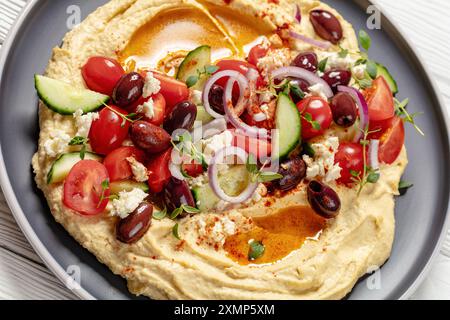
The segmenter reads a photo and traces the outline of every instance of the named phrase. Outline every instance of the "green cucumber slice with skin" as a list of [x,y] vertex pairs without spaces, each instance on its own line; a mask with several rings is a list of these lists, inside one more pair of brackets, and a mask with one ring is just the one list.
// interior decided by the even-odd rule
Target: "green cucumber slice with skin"
[[149,187],[147,183],[143,183],[130,180],[125,180],[123,181],[115,181],[110,183],[110,193],[114,195],[119,195],[119,193],[123,191],[128,192],[129,192],[135,189],[140,189],[145,192],[148,193],[149,191]]
[[79,108],[85,113],[96,111],[109,101],[108,96],[86,89],[82,89],[76,88],[62,81],[53,79],[40,75],[35,75],[35,87],[39,97],[47,107],[57,113],[64,115],[73,115]]
[[[238,165],[231,167],[223,173],[219,173],[219,182],[222,188],[226,194],[233,196],[237,196],[245,189],[249,182],[249,174],[245,166],[246,165]],[[220,200],[216,195],[208,183],[199,187],[194,187],[192,190],[193,195],[197,205],[197,208],[203,212],[214,211],[216,207]]]
[[301,142],[301,132],[302,128],[301,123],[301,116],[297,107],[288,95],[281,93],[278,98],[277,108],[275,117],[276,127],[277,130],[274,139],[274,144],[275,148],[273,158],[276,159],[282,159],[288,156]]
[[[198,70],[202,71],[207,66],[211,65],[211,46],[200,46],[189,53],[183,61],[180,66],[177,75],[177,79],[181,81],[186,82],[189,77],[198,75]],[[206,79],[201,79],[191,88],[194,89],[201,90]]]
[[[53,164],[47,176],[47,184],[55,184],[64,181],[67,176],[72,168],[75,164],[82,160],[79,152],[75,152],[71,153],[67,153],[60,156]],[[86,152],[84,160],[93,160],[101,162],[103,158],[96,154],[90,152]]]
[[209,115],[204,107],[199,105],[198,107],[197,105],[197,114],[196,121],[201,122],[203,126],[204,125],[210,122],[215,119],[210,115]]
[[396,81],[388,70],[385,66],[379,63],[376,63],[377,67],[377,76],[383,76],[389,85],[390,89],[395,96],[398,92],[398,86]]

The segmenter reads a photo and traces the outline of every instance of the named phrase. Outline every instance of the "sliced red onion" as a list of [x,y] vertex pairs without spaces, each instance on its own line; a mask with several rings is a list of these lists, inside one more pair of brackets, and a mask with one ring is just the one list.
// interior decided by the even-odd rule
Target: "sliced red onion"
[[333,97],[333,92],[327,82],[314,73],[299,67],[291,66],[283,67],[273,71],[271,75],[273,79],[279,79],[291,77],[302,79],[309,83],[311,85],[320,84],[323,86],[324,94],[329,98]]
[[218,175],[218,166],[221,164],[225,164],[226,157],[231,156],[236,156],[240,161],[244,163],[247,161],[248,155],[246,151],[238,147],[227,147],[218,151],[212,160],[208,169],[209,182],[211,187],[214,192],[221,200],[234,204],[239,204],[245,202],[251,198],[256,191],[258,186],[258,183],[249,182],[249,183],[245,190],[239,195],[234,197],[227,195],[221,187],[219,182]]
[[261,122],[267,120],[267,115],[265,113],[261,112],[259,113],[258,113],[254,115],[253,116],[253,120],[256,122]]
[[187,161],[191,161],[191,160],[188,155],[183,156],[175,149],[173,149],[171,155],[171,159],[169,163],[169,170],[172,176],[180,180],[186,180],[185,176],[182,174],[181,169],[181,165]]
[[245,79],[240,85],[240,96],[239,100],[241,101],[249,85],[248,80],[244,77],[239,72],[231,70],[225,70],[217,73],[210,77],[207,81],[205,85],[202,98],[204,106],[208,114],[217,119],[219,118],[223,118],[223,115],[216,112],[211,108],[209,101],[209,94],[212,87],[219,79],[226,77],[233,77],[235,78],[240,75]]
[[374,139],[370,141],[369,152],[369,164],[372,169],[377,170],[379,169],[379,142],[381,141],[377,140]]
[[295,39],[298,40],[302,41],[309,44],[320,48],[325,50],[329,49],[332,45],[331,43],[310,38],[301,34],[291,30],[289,33],[290,36]]
[[227,130],[227,122],[224,117],[217,119],[216,119],[202,126],[194,128],[192,133],[191,134],[194,143],[197,142],[202,139],[206,139],[213,136],[221,133]]
[[186,179],[182,173],[181,172],[181,168],[180,166],[175,164],[171,162],[169,164],[169,170],[172,176],[179,180],[183,181]]
[[367,103],[364,97],[361,92],[357,89],[352,87],[344,86],[338,86],[337,88],[339,92],[344,92],[350,94],[353,98],[358,106],[359,110],[359,118],[360,116],[359,125],[359,129],[354,139],[354,142],[358,142],[364,137],[364,133],[369,123],[369,111]]
[[[247,78],[238,72],[235,77],[230,77],[225,88],[224,99],[224,108],[226,115],[227,120],[237,129],[241,130],[244,135],[257,138],[268,138],[269,134],[268,130],[263,128],[253,127],[248,125],[244,122],[235,114],[234,109],[232,103],[232,93],[234,84],[237,83],[241,92],[246,89],[244,87],[246,83],[248,84]],[[240,98],[237,104],[238,105],[247,98],[245,94],[240,96]]]
[[300,7],[297,3],[296,6],[295,18],[296,22],[300,24],[302,20],[302,16]]

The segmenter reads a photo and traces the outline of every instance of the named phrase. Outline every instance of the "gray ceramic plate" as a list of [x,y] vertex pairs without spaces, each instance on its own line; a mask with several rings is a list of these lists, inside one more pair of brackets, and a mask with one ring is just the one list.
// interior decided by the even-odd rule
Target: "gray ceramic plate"
[[[63,228],[54,221],[42,195],[35,187],[30,161],[36,147],[38,134],[37,99],[33,84],[33,74],[42,73],[46,66],[53,47],[59,45],[66,31],[67,7],[78,4],[84,17],[107,0],[39,0],[31,1],[15,26],[4,46],[0,60],[0,179],[5,195],[18,223],[37,252],[53,272],[64,281],[68,280],[65,271],[71,265],[81,266],[81,288],[73,290],[82,298],[123,299],[134,298],[127,291],[125,281],[114,275],[92,255],[68,235]],[[443,233],[449,202],[449,154],[448,124],[444,109],[428,76],[416,55],[395,27],[384,17],[382,30],[369,32],[373,39],[371,56],[389,67],[400,87],[400,98],[410,97],[410,111],[426,111],[419,121],[426,134],[426,138],[420,137],[412,128],[408,126],[406,141],[411,161],[405,177],[416,184],[405,197],[398,198],[396,208],[396,237],[391,258],[381,269],[381,290],[369,290],[365,281],[360,281],[349,296],[350,299],[395,299],[408,297],[423,279],[430,264],[437,252]],[[364,0],[355,1],[329,0],[327,2],[339,10],[358,30],[365,27],[367,17],[364,10],[370,3]]]

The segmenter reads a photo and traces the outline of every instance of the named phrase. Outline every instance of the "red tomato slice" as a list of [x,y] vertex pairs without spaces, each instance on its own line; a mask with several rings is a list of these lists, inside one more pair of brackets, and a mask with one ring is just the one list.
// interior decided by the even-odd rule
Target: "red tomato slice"
[[238,147],[245,150],[246,152],[255,155],[259,159],[265,159],[271,156],[272,150],[272,146],[270,142],[266,140],[259,139],[253,138],[233,132],[233,140],[232,144],[234,147]]
[[363,150],[362,145],[357,143],[344,142],[340,144],[338,151],[335,156],[335,163],[338,164],[342,168],[341,173],[341,177],[336,181],[342,184],[349,185],[353,184],[353,175],[350,173],[353,171],[362,174],[364,169]]
[[255,45],[250,51],[248,55],[247,61],[251,64],[255,66],[259,65],[258,64],[259,59],[260,59],[266,56],[269,50],[269,48],[267,48],[262,45]]
[[387,164],[391,164],[397,159],[400,154],[404,144],[405,138],[405,133],[404,124],[403,120],[399,117],[395,117],[392,123],[391,128],[386,131],[382,136],[380,140],[379,157],[379,161]]
[[[94,160],[82,160],[75,165],[71,170],[65,181],[64,185],[63,202],[67,207],[84,215],[96,215],[102,213],[105,209],[108,203],[108,198],[110,194],[109,188],[103,191],[102,184],[103,182],[109,179],[107,170],[104,165]],[[101,201],[102,192],[105,199]]]
[[158,193],[162,191],[171,178],[171,174],[169,168],[169,163],[171,158],[172,148],[161,154],[154,157],[148,162],[147,168],[149,176],[148,182],[150,190],[154,193]]
[[93,121],[89,134],[90,145],[95,153],[105,155],[120,147],[127,136],[130,125],[130,121],[126,121],[118,114],[127,115],[129,114],[127,112],[115,106],[109,106],[109,108],[104,108],[99,115],[99,119]]
[[109,174],[110,180],[112,182],[122,180],[127,180],[133,178],[133,173],[130,165],[127,158],[134,157],[138,162],[145,163],[145,155],[143,151],[134,147],[121,147],[108,154],[103,163],[107,170]]
[[145,118],[141,119],[157,126],[161,126],[163,124],[165,115],[166,107],[166,101],[164,97],[161,93],[156,94],[151,97],[143,98],[142,96],[133,104],[126,109],[131,113],[137,113],[137,107],[145,103],[151,98],[153,99],[154,103],[153,107],[154,111],[154,115],[151,119],[142,115]]
[[191,177],[195,177],[194,178],[199,176],[204,173],[202,164],[195,163],[195,161],[191,162],[193,163],[187,163],[182,165],[182,169],[185,173]]
[[374,80],[371,88],[367,89],[364,94],[369,107],[370,131],[378,130],[383,131],[389,128],[392,120],[395,114],[393,95],[388,84],[384,78],[381,76]]
[[[230,60],[222,60],[217,63],[217,67],[220,69],[215,73],[225,70],[231,70],[239,72],[245,76],[248,72],[250,68],[257,70],[256,66],[253,65],[245,61],[237,60]],[[224,76],[215,83],[221,86],[225,87],[229,78]],[[233,87],[233,97],[239,97],[239,88],[237,84]],[[259,77],[256,84],[258,88],[264,85],[264,81],[262,77]]]
[[[331,109],[327,101],[319,97],[309,97],[299,102],[297,106],[299,110],[302,115],[302,137],[306,140],[310,139],[314,137],[322,135],[330,127],[333,118]],[[312,120],[317,122],[320,126],[320,130],[314,129],[311,123],[305,119],[307,113],[312,117]]]
[[176,104],[185,100],[188,100],[189,96],[189,90],[185,83],[179,81],[171,77],[155,72],[153,72],[155,78],[161,82],[161,88],[160,92],[165,99],[166,103],[166,116],[171,112],[173,108]]
[[88,88],[91,90],[110,96],[112,96],[114,88],[121,77],[126,73],[118,61],[109,58],[103,57],[91,57],[87,62],[81,69],[82,75]]

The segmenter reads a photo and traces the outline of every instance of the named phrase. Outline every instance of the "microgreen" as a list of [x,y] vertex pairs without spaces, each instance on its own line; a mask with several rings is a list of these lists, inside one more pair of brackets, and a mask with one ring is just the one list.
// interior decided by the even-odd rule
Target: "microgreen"
[[339,57],[342,58],[346,58],[348,56],[349,52],[349,50],[348,49],[344,49],[344,48],[340,46],[340,52],[338,54]]
[[198,83],[200,79],[208,77],[214,73],[218,70],[219,70],[219,67],[211,65],[207,66],[206,66],[202,69],[197,69],[196,73],[198,73],[196,75],[192,75],[186,79],[186,85],[190,88],[194,86]]
[[413,184],[407,181],[403,180],[401,180],[398,187],[400,195],[405,195],[408,190],[414,186]]
[[163,220],[167,215],[167,209],[166,207],[161,211],[157,211],[153,212],[152,217],[157,220]]
[[177,222],[172,229],[172,233],[175,238],[179,240],[181,240],[181,238],[179,234],[179,225]]
[[313,119],[311,114],[306,112],[302,115],[303,119],[311,125],[314,130],[321,130],[321,126],[320,123],[314,120]]
[[326,66],[328,62],[328,58],[324,58],[326,59],[321,60],[318,65],[318,70],[322,72],[325,72]]
[[207,170],[208,166],[205,160],[205,158],[202,152],[200,152],[192,141],[192,137],[190,133],[186,131],[182,134],[175,136],[171,142],[175,150],[176,150],[182,155],[188,155],[190,158],[198,163],[201,163],[204,169]]
[[170,219],[174,220],[175,219],[184,212],[191,214],[197,214],[201,212],[198,208],[195,208],[184,204],[177,208],[171,213],[170,218]]
[[134,123],[134,122],[139,120],[143,117],[136,113],[131,113],[127,115],[125,115],[110,107],[109,105],[105,104],[104,104],[106,108],[118,115],[118,116],[122,118],[123,122],[122,120],[121,126],[122,128],[125,127],[126,123],[127,122]]
[[402,118],[403,120],[404,121],[409,123],[413,125],[416,130],[423,136],[425,136],[425,134],[420,127],[416,124],[415,119],[418,116],[422,114],[421,112],[410,114],[407,110],[407,106],[409,102],[409,99],[405,99],[402,101],[397,100],[399,99],[394,98],[396,115]]
[[370,49],[372,40],[371,39],[371,38],[366,31],[362,30],[360,30],[359,33],[359,40],[361,47],[367,51]]
[[369,75],[372,79],[375,79],[377,77],[378,73],[378,69],[376,63],[372,60],[368,59],[366,65],[366,70]]
[[106,179],[101,183],[102,191],[99,202],[98,203],[97,208],[99,208],[104,200],[109,199],[111,198],[106,196],[106,191],[109,190],[110,184],[109,179]]
[[260,183],[264,183],[276,180],[283,178],[284,177],[280,174],[274,172],[264,171],[264,168],[267,163],[264,164],[261,168],[261,169],[257,167],[257,162],[253,154],[249,154],[249,155],[246,162],[246,168],[249,173],[251,177],[251,181],[254,183],[256,182]]
[[80,136],[76,136],[69,142],[69,146],[82,146],[79,153],[80,153],[80,157],[82,161],[83,160],[85,159],[85,154],[87,149],[87,145],[89,141],[89,139],[85,137]]
[[307,155],[312,158],[315,156],[315,152],[311,145],[308,143],[304,143],[303,146],[303,152]]
[[251,261],[253,261],[259,258],[263,255],[265,251],[265,247],[262,242],[253,240],[249,243],[250,248],[249,246],[248,260]]

